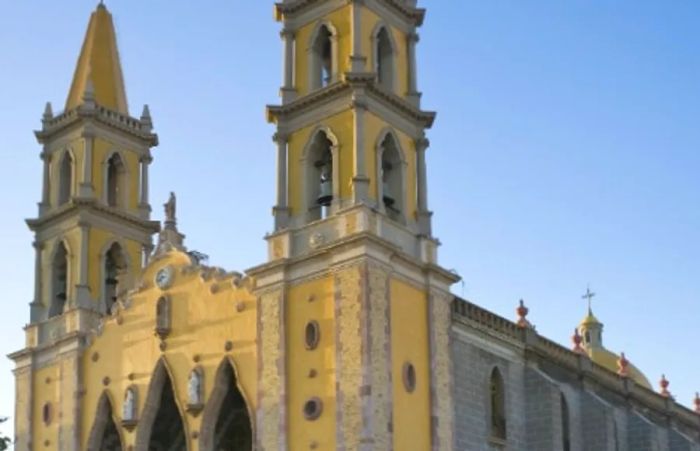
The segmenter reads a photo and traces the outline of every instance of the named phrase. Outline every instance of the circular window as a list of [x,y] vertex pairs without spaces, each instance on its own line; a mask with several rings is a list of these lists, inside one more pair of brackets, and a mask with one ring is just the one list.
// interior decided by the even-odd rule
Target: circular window
[[320,327],[317,321],[313,320],[308,322],[305,328],[305,346],[307,350],[311,350],[316,349],[319,343],[320,339]]
[[44,404],[42,411],[42,419],[44,423],[48,426],[51,422],[52,418],[52,411],[51,404],[47,402],[47,403]]
[[402,375],[403,383],[406,391],[410,393],[414,391],[416,387],[416,373],[415,368],[412,363],[406,362],[403,366]]
[[303,413],[305,418],[310,421],[315,420],[321,416],[322,410],[322,402],[319,398],[315,397],[310,399],[304,404]]

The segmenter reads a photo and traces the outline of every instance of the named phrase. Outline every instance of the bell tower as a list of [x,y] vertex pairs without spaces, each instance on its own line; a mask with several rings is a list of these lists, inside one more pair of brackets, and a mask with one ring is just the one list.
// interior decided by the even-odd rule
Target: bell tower
[[43,146],[43,187],[38,218],[26,221],[35,234],[36,262],[35,298],[31,305],[31,323],[38,323],[60,316],[69,310],[80,309],[101,313],[108,312],[119,293],[134,282],[151,247],[151,235],[159,230],[158,223],[151,221],[148,197],[148,167],[152,160],[150,149],[157,144],[148,108],[144,107],[140,120],[129,116],[122,72],[111,15],[102,3],[91,16],[64,110],[55,116],[48,102],[42,120],[42,129],[36,132],[37,139]]
[[425,12],[410,0],[286,0],[276,4],[276,18],[282,25],[284,57],[280,105],[267,107],[268,120],[276,125],[277,187],[273,232],[267,236],[269,262],[248,271],[255,277],[260,303],[261,369],[265,384],[260,418],[261,449],[353,449],[452,450],[451,376],[449,369],[450,286],[459,278],[436,263],[438,242],[433,236],[427,199],[426,130],[431,127],[436,114],[421,109],[417,80],[416,43]]

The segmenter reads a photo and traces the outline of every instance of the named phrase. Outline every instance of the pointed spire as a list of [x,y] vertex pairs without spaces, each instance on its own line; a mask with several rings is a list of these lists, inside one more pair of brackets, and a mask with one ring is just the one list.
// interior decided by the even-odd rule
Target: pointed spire
[[147,131],[151,131],[153,127],[152,121],[150,113],[150,110],[147,104],[144,104],[143,110],[140,119],[141,124],[143,128]]
[[117,48],[116,37],[111,15],[101,2],[91,16],[66,103],[66,110],[79,106],[84,100],[90,83],[94,101],[98,104],[128,115],[126,96],[119,56]]
[[44,112],[42,117],[42,121],[45,122],[50,121],[53,117],[53,112],[51,102],[46,102]]

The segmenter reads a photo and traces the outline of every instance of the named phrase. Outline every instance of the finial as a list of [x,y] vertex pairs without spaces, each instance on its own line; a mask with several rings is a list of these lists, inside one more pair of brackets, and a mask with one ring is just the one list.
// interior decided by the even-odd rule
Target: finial
[[694,405],[695,409],[694,409],[696,413],[700,414],[700,393],[696,392],[694,400]]
[[619,357],[617,362],[618,368],[618,375],[622,376],[623,377],[627,377],[629,376],[628,369],[629,365],[629,361],[626,357],[624,352],[622,352]]
[[516,312],[518,316],[517,326],[521,328],[531,328],[532,326],[530,322],[526,318],[529,312],[529,310],[525,305],[522,299],[519,302],[519,306],[517,307]]
[[572,337],[572,341],[574,344],[573,351],[578,354],[587,355],[586,351],[585,350],[581,345],[582,341],[583,341],[582,337],[579,332],[578,328],[574,328],[574,334]]
[[587,290],[585,294],[582,297],[582,299],[587,299],[588,303],[588,312],[590,316],[592,313],[592,309],[591,304],[592,298],[596,296],[596,293],[592,292],[591,293],[590,286],[587,286]]
[[53,114],[51,102],[46,102],[46,103],[42,119],[45,122],[50,120],[53,118]]
[[143,127],[149,131],[152,130],[152,121],[150,113],[150,110],[147,104],[144,104],[144,105],[140,119],[140,121]]
[[668,391],[668,387],[670,384],[669,382],[663,374],[659,383],[660,385],[660,392],[661,396],[666,397],[671,397],[671,394],[669,390]]

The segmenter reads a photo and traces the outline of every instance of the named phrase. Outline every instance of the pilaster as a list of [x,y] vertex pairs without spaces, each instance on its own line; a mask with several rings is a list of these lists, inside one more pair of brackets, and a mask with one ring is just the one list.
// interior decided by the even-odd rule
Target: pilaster
[[70,300],[70,308],[91,308],[92,304],[88,280],[88,273],[90,262],[90,254],[89,239],[90,229],[87,223],[79,223],[80,233],[80,246],[77,257],[78,271],[78,279],[75,292],[75,298]]
[[428,301],[429,344],[431,376],[430,383],[431,405],[431,427],[432,451],[448,451],[454,449],[454,412],[452,382],[453,374],[451,360],[449,353],[450,345],[451,312],[450,308],[452,297],[448,292],[434,288],[430,290]]
[[281,91],[282,103],[285,104],[293,101],[296,97],[296,92],[294,80],[294,72],[295,66],[294,61],[295,33],[291,30],[286,28],[281,31],[280,35],[283,41],[283,84]]
[[409,69],[408,80],[409,88],[407,94],[410,103],[419,108],[420,104],[421,94],[418,90],[417,69],[416,46],[419,41],[419,35],[414,31],[407,35],[408,65]]
[[353,127],[354,157],[353,180],[352,178],[353,190],[353,204],[369,203],[369,186],[370,180],[366,173],[365,125],[365,116],[367,112],[367,106],[364,101],[355,97],[353,101],[354,122]]
[[91,129],[86,127],[82,135],[84,142],[82,165],[82,173],[78,193],[80,198],[92,198],[94,195],[93,178],[92,180],[93,170],[93,166],[92,162],[93,158],[95,134]]
[[360,73],[365,71],[366,67],[366,57],[362,53],[362,9],[364,5],[364,0],[349,0],[352,4],[352,14],[351,23],[353,40],[350,58],[350,70],[354,73]]
[[277,145],[277,160],[276,165],[277,173],[276,196],[276,204],[273,208],[273,213],[275,220],[275,231],[282,230],[288,226],[289,219],[288,196],[288,183],[287,179],[288,165],[288,135],[278,132],[274,134],[273,139]]

